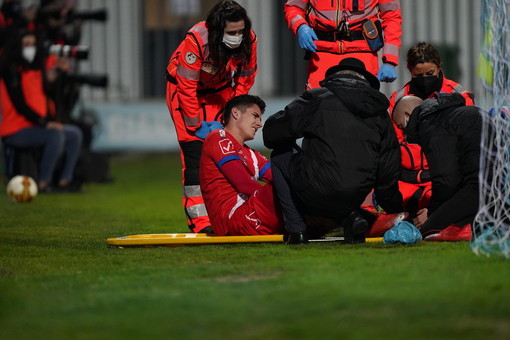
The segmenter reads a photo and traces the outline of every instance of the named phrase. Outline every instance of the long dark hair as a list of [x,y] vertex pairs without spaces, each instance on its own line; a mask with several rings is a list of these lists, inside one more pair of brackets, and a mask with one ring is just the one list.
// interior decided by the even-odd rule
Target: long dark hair
[[[37,69],[44,70],[44,62],[47,55],[45,52],[40,36],[32,31],[22,29],[11,35],[6,42],[2,55],[1,68],[15,66],[24,69]],[[34,60],[32,63],[28,63],[22,56],[22,39],[29,35],[35,35],[37,52]],[[6,71],[3,68],[2,71]]]
[[[220,71],[224,69],[230,57],[234,55],[237,58],[244,60],[243,65],[249,61],[252,52],[251,21],[247,15],[246,10],[235,1],[229,0],[222,0],[215,5],[210,11],[206,20],[206,26],[208,30],[208,41],[210,57],[213,60]],[[243,40],[239,48],[233,49],[228,49],[222,42],[224,33],[224,29],[227,21],[236,22],[243,20],[245,27],[243,33]]]

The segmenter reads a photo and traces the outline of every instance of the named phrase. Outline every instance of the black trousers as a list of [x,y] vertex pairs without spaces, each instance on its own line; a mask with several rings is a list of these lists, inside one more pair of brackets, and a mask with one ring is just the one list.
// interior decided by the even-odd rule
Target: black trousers
[[302,215],[299,211],[296,204],[296,198],[290,183],[290,164],[292,155],[298,152],[297,146],[293,147],[276,149],[271,153],[271,161],[273,180],[276,196],[281,204],[283,217],[285,225],[285,229],[287,233],[307,232],[307,226]]
[[291,147],[276,149],[271,153],[271,160],[273,180],[273,184],[276,196],[281,206],[285,227],[286,233],[290,233],[307,232],[310,238],[316,238],[320,237],[334,229],[338,228],[340,224],[332,219],[327,217],[310,214],[303,203],[299,199],[293,190],[290,178],[290,167],[292,156],[300,152],[299,146],[295,145]]

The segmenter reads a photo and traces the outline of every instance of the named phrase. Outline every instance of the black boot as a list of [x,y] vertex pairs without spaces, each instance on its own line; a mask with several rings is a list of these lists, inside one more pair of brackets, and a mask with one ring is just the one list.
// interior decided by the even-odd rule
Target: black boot
[[309,242],[308,236],[306,232],[297,232],[295,233],[284,233],[283,237],[284,243],[290,245],[305,244]]
[[363,218],[358,211],[355,210],[344,220],[342,224],[344,231],[344,243],[349,244],[365,243],[365,234],[369,229],[370,227],[366,219]]

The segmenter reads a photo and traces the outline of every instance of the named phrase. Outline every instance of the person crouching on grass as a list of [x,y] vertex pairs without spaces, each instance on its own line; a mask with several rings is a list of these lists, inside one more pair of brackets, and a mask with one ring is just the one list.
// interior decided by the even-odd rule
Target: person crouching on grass
[[472,236],[471,225],[479,208],[479,187],[480,149],[482,118],[479,107],[473,106],[466,106],[466,99],[459,93],[436,93],[433,98],[422,101],[419,97],[405,96],[398,102],[393,113],[393,119],[399,128],[403,129],[407,140],[411,143],[418,143],[423,150],[428,160],[432,184],[432,193],[428,207],[420,210],[413,222],[423,235],[425,241],[469,241]]
[[[211,131],[205,139],[201,155],[199,176],[202,193],[214,233],[219,236],[230,235],[251,235],[282,234],[284,229],[283,219],[277,205],[273,191],[271,165],[268,159],[263,155],[247,146],[245,142],[254,139],[257,132],[262,126],[262,117],[266,104],[260,97],[251,95],[239,95],[228,101],[225,107],[223,120],[226,128]],[[264,181],[265,186],[258,181]]]

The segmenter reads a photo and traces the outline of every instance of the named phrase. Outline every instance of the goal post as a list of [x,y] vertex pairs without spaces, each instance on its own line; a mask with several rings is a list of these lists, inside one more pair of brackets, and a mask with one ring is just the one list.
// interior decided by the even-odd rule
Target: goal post
[[510,259],[510,115],[508,111],[510,103],[510,0],[482,0],[482,12],[481,16],[482,34],[483,39],[478,71],[484,87],[485,104],[488,109],[483,115],[482,138],[480,168],[480,207],[474,223],[474,236],[471,247],[475,254],[492,255],[501,255]]

